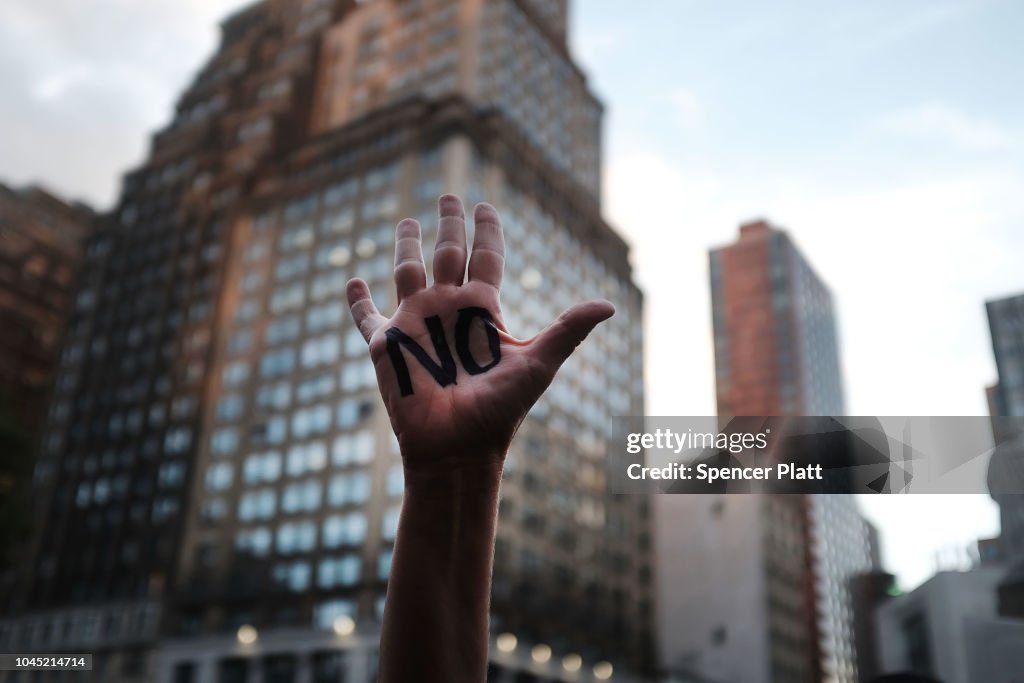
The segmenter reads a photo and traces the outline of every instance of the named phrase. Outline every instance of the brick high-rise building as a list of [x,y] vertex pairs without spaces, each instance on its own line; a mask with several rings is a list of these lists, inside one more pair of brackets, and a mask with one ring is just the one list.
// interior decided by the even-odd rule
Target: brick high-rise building
[[840,415],[844,412],[835,317],[831,294],[786,233],[760,220],[740,226],[740,238],[733,244],[710,252],[710,263],[715,349],[718,414],[722,416],[737,415]]
[[497,204],[505,221],[509,254],[504,298],[509,328],[530,335],[570,302],[595,294],[615,301],[620,311],[568,364],[519,432],[504,479],[492,601],[495,678],[517,669],[550,680],[587,680],[651,666],[650,544],[645,500],[608,494],[604,452],[610,415],[642,413],[641,294],[632,281],[627,246],[599,215],[601,107],[566,50],[564,0],[265,0],[223,21],[221,45],[181,98],[172,122],[155,135],[146,163],[126,175],[120,200],[93,240],[59,377],[39,478],[38,515],[47,522],[19,617],[6,623],[0,645],[96,652],[101,680],[239,681],[259,669],[272,681],[372,680],[379,621],[403,485],[399,458],[363,342],[348,318],[343,288],[352,275],[367,279],[381,309],[393,308],[392,253],[394,223],[403,216],[419,217],[429,244],[436,225],[436,198],[445,190]]
[[0,401],[11,401],[15,406],[17,420],[33,433],[40,427],[57,364],[64,327],[73,305],[74,281],[95,216],[90,208],[78,203],[69,203],[37,187],[13,189],[0,184],[0,341]]
[[[848,579],[873,567],[871,529],[859,514],[851,496],[738,494],[722,496],[682,495],[658,497],[656,510],[659,566],[660,642],[664,666],[716,680],[739,680],[757,683],[857,682],[853,619]],[[786,233],[761,220],[743,225],[736,243],[710,251],[710,275],[719,417],[758,416],[843,415],[843,405],[835,317],[830,293]]]
[[47,402],[59,359],[64,328],[74,303],[74,283],[95,216],[90,208],[78,203],[69,203],[37,187],[14,189],[0,184],[0,613],[4,608],[2,596],[14,589],[18,569],[22,569],[32,522],[30,513],[31,477]]

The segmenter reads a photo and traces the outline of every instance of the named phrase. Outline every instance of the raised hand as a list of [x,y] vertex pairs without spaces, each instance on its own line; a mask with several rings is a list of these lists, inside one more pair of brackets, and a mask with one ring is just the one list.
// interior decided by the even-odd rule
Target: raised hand
[[611,303],[596,300],[572,307],[534,338],[523,342],[509,335],[501,316],[499,293],[504,263],[504,243],[499,215],[491,205],[479,204],[474,211],[475,237],[467,268],[467,237],[463,205],[458,198],[447,194],[439,199],[440,221],[433,262],[434,282],[428,288],[418,222],[406,219],[396,229],[395,281],[400,305],[391,318],[384,317],[373,304],[365,281],[350,280],[347,291],[353,318],[368,343],[382,395],[401,448],[405,472],[405,493],[395,542],[381,634],[379,676],[380,683],[478,683],[485,680],[488,656],[488,607],[499,492],[503,462],[515,430],[569,355],[596,325],[615,313]]
[[573,306],[533,339],[521,341],[509,334],[502,319],[499,296],[504,264],[504,241],[499,214],[490,204],[478,204],[474,210],[475,236],[467,267],[467,235],[463,204],[456,196],[446,195],[439,199],[440,220],[433,262],[433,284],[428,286],[422,251],[420,225],[413,219],[402,220],[396,228],[395,277],[399,306],[391,318],[384,317],[372,302],[367,284],[357,278],[348,283],[347,294],[353,318],[368,343],[380,389],[407,467],[442,467],[503,459],[518,425],[555,376],[559,367],[597,324],[614,314],[613,305],[598,299]]

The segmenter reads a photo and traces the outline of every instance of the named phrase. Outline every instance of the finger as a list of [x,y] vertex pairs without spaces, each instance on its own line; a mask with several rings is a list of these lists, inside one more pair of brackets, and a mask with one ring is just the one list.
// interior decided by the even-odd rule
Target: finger
[[461,285],[465,278],[467,251],[467,240],[464,211],[461,200],[453,195],[444,195],[438,200],[440,219],[433,260],[434,283]]
[[552,323],[538,334],[530,343],[527,353],[544,365],[553,375],[578,346],[599,323],[611,317],[615,311],[614,307],[610,302],[602,300],[593,300],[575,305],[564,312]]
[[426,275],[421,242],[421,229],[419,223],[412,219],[404,219],[396,226],[395,259],[394,275],[399,304],[406,297],[426,288]]
[[370,292],[366,282],[357,278],[350,280],[347,284],[346,291],[352,317],[357,327],[368,343],[374,332],[386,322],[386,318],[379,312],[372,300]]
[[470,281],[481,281],[500,289],[504,265],[504,243],[503,230],[498,212],[491,204],[481,203],[475,207],[474,215],[475,231],[472,251],[469,261],[468,272]]

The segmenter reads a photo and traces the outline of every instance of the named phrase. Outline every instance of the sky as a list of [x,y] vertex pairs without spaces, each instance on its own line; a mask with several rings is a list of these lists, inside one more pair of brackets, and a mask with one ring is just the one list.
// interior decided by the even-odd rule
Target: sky
[[[706,249],[734,240],[739,222],[762,216],[787,230],[834,293],[838,316],[847,411],[851,415],[985,415],[984,386],[996,378],[982,302],[988,298],[1024,291],[1024,91],[1019,87],[1024,58],[1018,44],[1024,4],[1013,0],[720,1],[674,0],[578,0],[572,7],[571,48],[605,106],[604,214],[630,241],[637,280],[646,292],[647,413],[654,415],[709,415],[715,410]],[[104,209],[115,199],[121,173],[144,159],[150,134],[169,119],[175,99],[217,44],[217,20],[244,0],[6,0],[0,7],[0,181],[13,184],[35,181]],[[865,512],[883,531],[885,560],[909,588],[932,573],[935,551],[959,547],[998,531],[997,509],[986,496],[889,496],[863,501]]]

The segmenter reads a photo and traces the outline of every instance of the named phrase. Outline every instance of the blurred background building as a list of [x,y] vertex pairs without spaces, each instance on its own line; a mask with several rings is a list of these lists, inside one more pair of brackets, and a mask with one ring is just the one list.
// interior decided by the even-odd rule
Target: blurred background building
[[15,590],[15,569],[22,567],[20,560],[28,550],[26,540],[30,533],[31,478],[47,401],[57,367],[65,325],[72,310],[75,280],[94,217],[92,209],[79,203],[69,203],[36,186],[14,189],[0,184],[0,614],[5,610],[4,597]]
[[883,673],[880,655],[875,617],[878,606],[900,594],[895,575],[880,569],[873,570],[856,575],[850,580],[850,593],[853,610],[854,628],[854,640],[859,680],[865,683],[872,681]]
[[[854,682],[858,680],[850,579],[879,565],[874,529],[860,516],[852,496],[834,495],[673,495],[656,497],[659,615],[659,644],[663,666],[677,673],[710,680],[751,683]],[[830,293],[786,233],[761,220],[742,225],[737,242],[709,252],[717,392],[719,416],[844,415],[835,315]]]
[[1004,572],[1004,567],[982,565],[967,571],[941,571],[913,591],[883,603],[877,610],[877,642],[881,665],[885,672],[911,672],[949,683],[1015,683],[1024,669],[1024,620],[1000,618],[997,613],[997,586]]
[[[988,489],[1000,508],[1001,536],[978,540],[976,558],[968,568],[955,571],[938,567],[934,576],[908,594],[874,600],[876,666],[880,672],[911,672],[951,683],[991,682],[996,683],[1015,683],[1024,669],[1024,550],[1024,497],[1017,493],[1023,480],[1019,418],[1024,416],[1024,294],[985,302],[999,381],[987,388],[994,438],[997,445],[989,462]],[[857,585],[870,591],[871,576],[859,577]],[[858,621],[871,612],[870,605],[858,611]]]
[[616,302],[619,314],[579,350],[521,428],[504,479],[492,599],[494,646],[491,681],[628,680],[653,666],[652,547],[647,499],[607,493],[604,450],[610,415],[643,414],[642,294],[632,282],[627,245],[601,218],[599,200],[601,107],[566,49],[566,0],[265,0],[225,19],[220,46],[179,100],[172,122],[154,135],[147,160],[125,176],[118,206],[99,220],[88,253],[63,354],[36,477],[35,514],[41,524],[29,582],[8,600],[14,616],[0,623],[0,649],[96,653],[94,680],[221,681],[370,681],[374,675],[378,631],[403,485],[399,454],[379,397],[364,342],[348,318],[344,285],[351,276],[365,277],[383,311],[395,305],[391,278],[394,223],[403,216],[418,217],[432,243],[438,194],[450,191],[500,207],[508,246],[505,319],[512,330],[535,332],[575,300],[600,295]]
[[986,302],[986,307],[998,380],[988,391],[995,439],[1000,442],[989,464],[988,484],[992,497],[1000,507],[1000,522],[999,553],[1008,568],[999,588],[999,611],[1001,615],[1024,619],[1024,495],[1014,494],[1024,482],[1024,435],[1021,424],[1024,419],[1024,293]]
[[0,330],[0,401],[16,403],[17,419],[34,433],[41,425],[59,354],[63,331],[74,298],[74,283],[94,217],[92,209],[79,203],[69,203],[39,187],[14,189],[0,184]]

